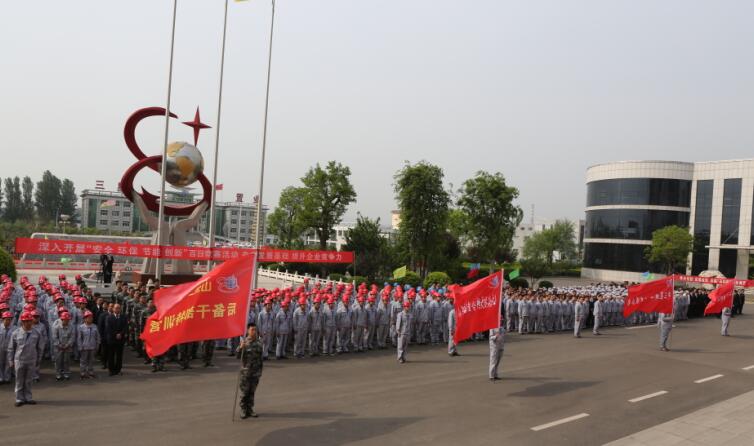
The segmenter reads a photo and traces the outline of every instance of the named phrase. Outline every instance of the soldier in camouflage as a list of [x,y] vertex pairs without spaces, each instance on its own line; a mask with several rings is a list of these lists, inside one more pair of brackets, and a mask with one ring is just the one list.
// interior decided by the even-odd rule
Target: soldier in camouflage
[[242,412],[240,417],[243,419],[250,417],[256,418],[257,416],[253,409],[254,405],[254,397],[256,389],[262,374],[263,366],[263,346],[256,332],[256,327],[253,323],[249,325],[246,338],[241,342],[238,349],[237,356],[242,362],[242,367],[240,373],[240,380],[239,389],[241,393],[240,407]]

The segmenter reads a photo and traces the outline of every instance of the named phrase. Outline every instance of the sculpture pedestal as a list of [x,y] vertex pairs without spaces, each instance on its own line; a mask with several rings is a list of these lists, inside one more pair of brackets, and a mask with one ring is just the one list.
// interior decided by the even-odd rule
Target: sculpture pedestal
[[[163,274],[161,278],[161,285],[177,285],[198,280],[203,275],[199,274]],[[146,284],[150,279],[154,281],[156,277],[156,274],[148,273],[134,272],[132,281],[138,283]]]

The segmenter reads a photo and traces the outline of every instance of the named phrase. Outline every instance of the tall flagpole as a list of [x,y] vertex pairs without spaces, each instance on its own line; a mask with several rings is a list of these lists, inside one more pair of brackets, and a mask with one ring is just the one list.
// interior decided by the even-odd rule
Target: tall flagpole
[[[259,251],[261,247],[261,227],[262,223],[261,219],[263,204],[263,195],[264,173],[266,149],[268,125],[268,116],[270,89],[270,80],[274,30],[275,8],[275,0],[271,0],[271,20],[268,59],[266,86],[265,107],[264,113],[263,136],[261,155],[259,190],[256,213],[255,244],[257,261],[259,258]],[[258,260],[255,264],[252,286],[252,289],[256,289],[258,277]]]
[[[167,94],[165,113],[164,148],[162,155],[161,170],[161,183],[158,215],[157,238],[157,245],[161,247],[165,241],[163,239],[164,212],[165,194],[167,156],[169,129],[170,112],[174,51],[177,5],[177,0],[173,0],[173,11],[171,37],[169,65],[169,70]],[[156,273],[155,275],[157,280],[161,279],[163,263],[161,254],[156,261]]]
[[[219,158],[219,148],[221,117],[222,96],[223,88],[224,66],[228,10],[228,0],[225,0],[224,13],[223,31],[221,53],[220,74],[217,113],[217,117],[215,141],[214,158],[213,177],[212,184],[213,184],[209,218],[209,246],[210,250],[214,248],[215,234],[215,223],[216,189]],[[207,271],[211,270],[212,261],[212,256],[207,264]]]

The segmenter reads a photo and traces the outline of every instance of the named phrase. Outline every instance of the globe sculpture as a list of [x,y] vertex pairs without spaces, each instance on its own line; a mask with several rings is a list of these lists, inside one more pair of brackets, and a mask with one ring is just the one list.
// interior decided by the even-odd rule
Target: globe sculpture
[[174,142],[168,145],[167,152],[166,181],[170,184],[176,187],[185,187],[194,183],[203,172],[204,166],[203,158],[198,148],[186,142]]

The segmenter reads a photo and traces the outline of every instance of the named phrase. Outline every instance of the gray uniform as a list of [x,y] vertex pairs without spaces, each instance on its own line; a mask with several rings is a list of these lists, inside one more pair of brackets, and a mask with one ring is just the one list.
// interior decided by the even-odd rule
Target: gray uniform
[[518,330],[519,334],[528,333],[529,331],[529,317],[530,303],[526,300],[519,300],[518,305],[519,323]]
[[267,359],[272,348],[272,342],[274,334],[274,314],[272,309],[268,312],[266,308],[257,315],[257,329],[260,335],[261,341],[263,345],[263,359]]
[[351,315],[352,331],[352,344],[355,351],[361,352],[365,350],[366,339],[365,338],[367,329],[368,317],[366,310],[361,304],[357,304],[352,309]]
[[332,310],[328,304],[323,311],[324,342],[324,347],[323,354],[335,355],[335,342],[337,330],[336,315],[333,309]]
[[32,400],[32,392],[31,388],[33,380],[34,371],[44,350],[44,340],[38,331],[33,329],[26,331],[23,327],[19,327],[13,333],[7,351],[7,358],[9,362],[13,362],[16,377],[15,390],[15,396],[16,402],[26,402]]
[[594,302],[593,314],[594,318],[593,334],[599,334],[599,330],[601,319],[603,316],[603,302],[598,300]]
[[410,311],[401,311],[396,317],[397,354],[397,359],[405,361],[407,347],[408,347],[410,336],[413,324],[413,316]]
[[307,315],[305,307],[299,307],[294,311],[293,316],[294,346],[294,356],[300,358],[304,356],[308,330],[307,323]]
[[0,322],[0,383],[10,382],[12,378],[12,371],[9,365],[10,361],[8,360],[7,351],[13,333],[16,328],[15,326],[11,325],[6,328],[2,322]]
[[433,301],[429,303],[430,334],[430,340],[433,345],[439,344],[441,337],[443,329],[443,315],[441,307],[437,300],[433,300]]
[[310,354],[317,357],[320,353],[320,348],[322,344],[322,333],[324,325],[324,317],[323,312],[312,307],[308,314],[307,324],[310,332]]
[[281,309],[277,314],[274,321],[274,330],[277,344],[276,347],[276,355],[277,359],[286,357],[286,350],[287,342],[290,331],[290,321],[287,313]]
[[339,302],[336,314],[336,321],[338,333],[337,334],[337,353],[347,353],[349,350],[349,346],[351,334],[351,319],[350,310],[344,302]]
[[454,341],[454,336],[456,328],[456,323],[455,312],[452,308],[448,316],[447,326],[448,332],[448,354],[450,355],[457,354],[457,350],[456,345]]
[[378,305],[376,312],[377,324],[376,342],[379,349],[384,349],[386,346],[386,342],[389,328],[390,324],[390,320],[389,307],[387,307],[385,303],[381,301]]
[[70,361],[73,348],[75,341],[75,331],[70,322],[67,326],[63,326],[62,320],[57,320],[52,326],[51,331],[53,351],[52,350],[56,372],[56,378],[59,379],[63,378],[68,379],[70,376]]
[[574,321],[573,325],[574,337],[581,337],[581,329],[583,324],[582,320],[586,317],[586,313],[588,310],[588,306],[581,302],[577,301],[574,306]]
[[730,322],[732,312],[730,307],[725,307],[721,314],[721,323],[722,321],[721,334],[723,336],[728,336],[728,330]]
[[504,347],[504,336],[505,332],[504,328],[501,327],[497,329],[491,329],[489,332],[489,346],[490,350],[489,373],[489,379],[495,379],[499,378],[498,373],[498,369],[503,355]]
[[659,313],[658,318],[658,325],[660,329],[660,349],[667,349],[667,344],[672,328],[673,319],[673,315],[669,314]]
[[95,358],[95,354],[101,341],[97,326],[93,324],[82,323],[78,328],[77,333],[77,344],[79,349],[80,359],[80,374],[82,377],[89,376],[94,376],[94,369],[93,365]]

